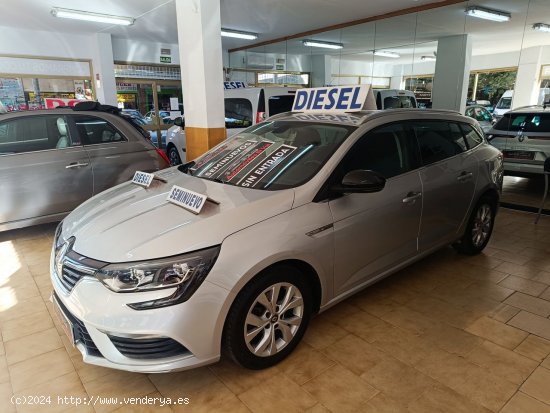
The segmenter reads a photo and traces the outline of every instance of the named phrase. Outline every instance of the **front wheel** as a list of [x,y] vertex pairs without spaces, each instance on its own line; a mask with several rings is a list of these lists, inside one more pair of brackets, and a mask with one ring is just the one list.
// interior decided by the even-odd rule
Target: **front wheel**
[[493,230],[496,210],[496,202],[492,199],[488,197],[482,197],[473,211],[469,221],[464,236],[453,246],[460,252],[469,255],[475,255],[481,252],[486,246],[489,240]]
[[172,166],[177,165],[181,163],[181,159],[175,146],[170,146],[170,147],[168,150],[168,156],[170,163]]
[[260,274],[239,293],[232,306],[226,321],[223,344],[225,352],[237,363],[247,368],[254,369],[261,369],[269,367],[281,361],[292,352],[301,339],[307,327],[311,313],[312,303],[311,294],[304,277],[298,270],[289,266],[278,266],[269,269]]

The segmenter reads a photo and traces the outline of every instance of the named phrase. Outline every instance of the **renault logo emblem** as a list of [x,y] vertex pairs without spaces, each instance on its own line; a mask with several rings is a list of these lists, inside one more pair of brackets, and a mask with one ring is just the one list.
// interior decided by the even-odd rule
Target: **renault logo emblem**
[[65,255],[67,251],[69,246],[69,242],[65,242],[59,249],[56,253],[55,258],[55,264],[56,270],[58,277],[62,278],[63,260]]

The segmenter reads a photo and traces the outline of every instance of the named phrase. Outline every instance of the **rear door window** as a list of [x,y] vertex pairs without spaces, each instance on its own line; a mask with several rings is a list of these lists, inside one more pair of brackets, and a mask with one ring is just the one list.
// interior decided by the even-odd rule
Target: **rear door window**
[[477,146],[483,142],[483,139],[475,128],[468,124],[461,123],[460,126],[464,134],[465,139],[468,146],[471,149]]
[[107,121],[101,118],[87,115],[75,115],[71,117],[75,123],[76,129],[81,140],[84,145],[91,145],[118,142],[123,142],[127,141],[123,134]]
[[409,122],[416,136],[420,149],[422,162],[425,166],[460,154],[467,150],[467,146],[464,137],[457,124],[441,121],[424,121],[420,122]]
[[64,116],[27,116],[5,121],[0,123],[0,155],[7,154],[39,151],[71,146],[68,129],[66,126],[66,120]]
[[253,114],[252,103],[248,99],[242,98],[225,98],[225,120],[226,128],[230,129],[233,128],[245,128],[251,126],[253,123]]
[[273,96],[269,98],[268,104],[269,112],[269,117],[280,113],[287,112],[291,111],[293,106],[295,95],[280,95],[278,96]]

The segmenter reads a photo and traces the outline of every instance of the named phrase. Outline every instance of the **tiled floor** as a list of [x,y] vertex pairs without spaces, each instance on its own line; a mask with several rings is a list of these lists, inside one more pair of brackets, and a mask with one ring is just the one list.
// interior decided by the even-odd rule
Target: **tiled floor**
[[[302,343],[290,357],[278,366],[265,371],[246,371],[226,361],[207,367],[180,373],[153,375],[127,373],[82,364],[80,353],[71,347],[55,319],[48,299],[50,292],[48,261],[54,225],[0,233],[0,412],[23,411],[109,411],[262,412],[469,412],[550,412],[550,217],[543,217],[538,226],[533,226],[533,215],[502,210],[490,245],[481,256],[464,257],[447,248],[353,297],[314,319]],[[124,405],[121,397],[189,397],[189,405]],[[100,399],[95,406],[78,406],[58,403],[58,395],[86,398],[118,397],[117,404],[102,404]],[[13,394],[20,396],[52,396],[50,405],[14,405],[9,401]],[[20,397],[14,400],[29,401]]]
[[[544,191],[544,178],[541,174],[536,176],[526,177],[505,176],[503,185],[502,202],[517,205],[539,208],[541,203]],[[550,209],[550,200],[548,200],[545,205],[545,209]]]

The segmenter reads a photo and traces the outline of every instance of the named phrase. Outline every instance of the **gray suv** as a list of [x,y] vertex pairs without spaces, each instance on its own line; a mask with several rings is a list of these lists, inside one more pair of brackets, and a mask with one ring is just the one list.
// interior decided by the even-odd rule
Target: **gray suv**
[[82,202],[108,188],[131,179],[136,170],[151,172],[168,167],[167,158],[146,139],[147,134],[118,113],[118,108],[88,102],[69,108],[8,113],[0,115],[0,214],[0,231],[42,223],[58,221]]
[[507,112],[493,127],[487,134],[488,141],[502,152],[504,157],[504,169],[507,174],[517,175],[544,174],[543,166],[546,159],[550,158],[550,109],[542,106],[529,106]]

